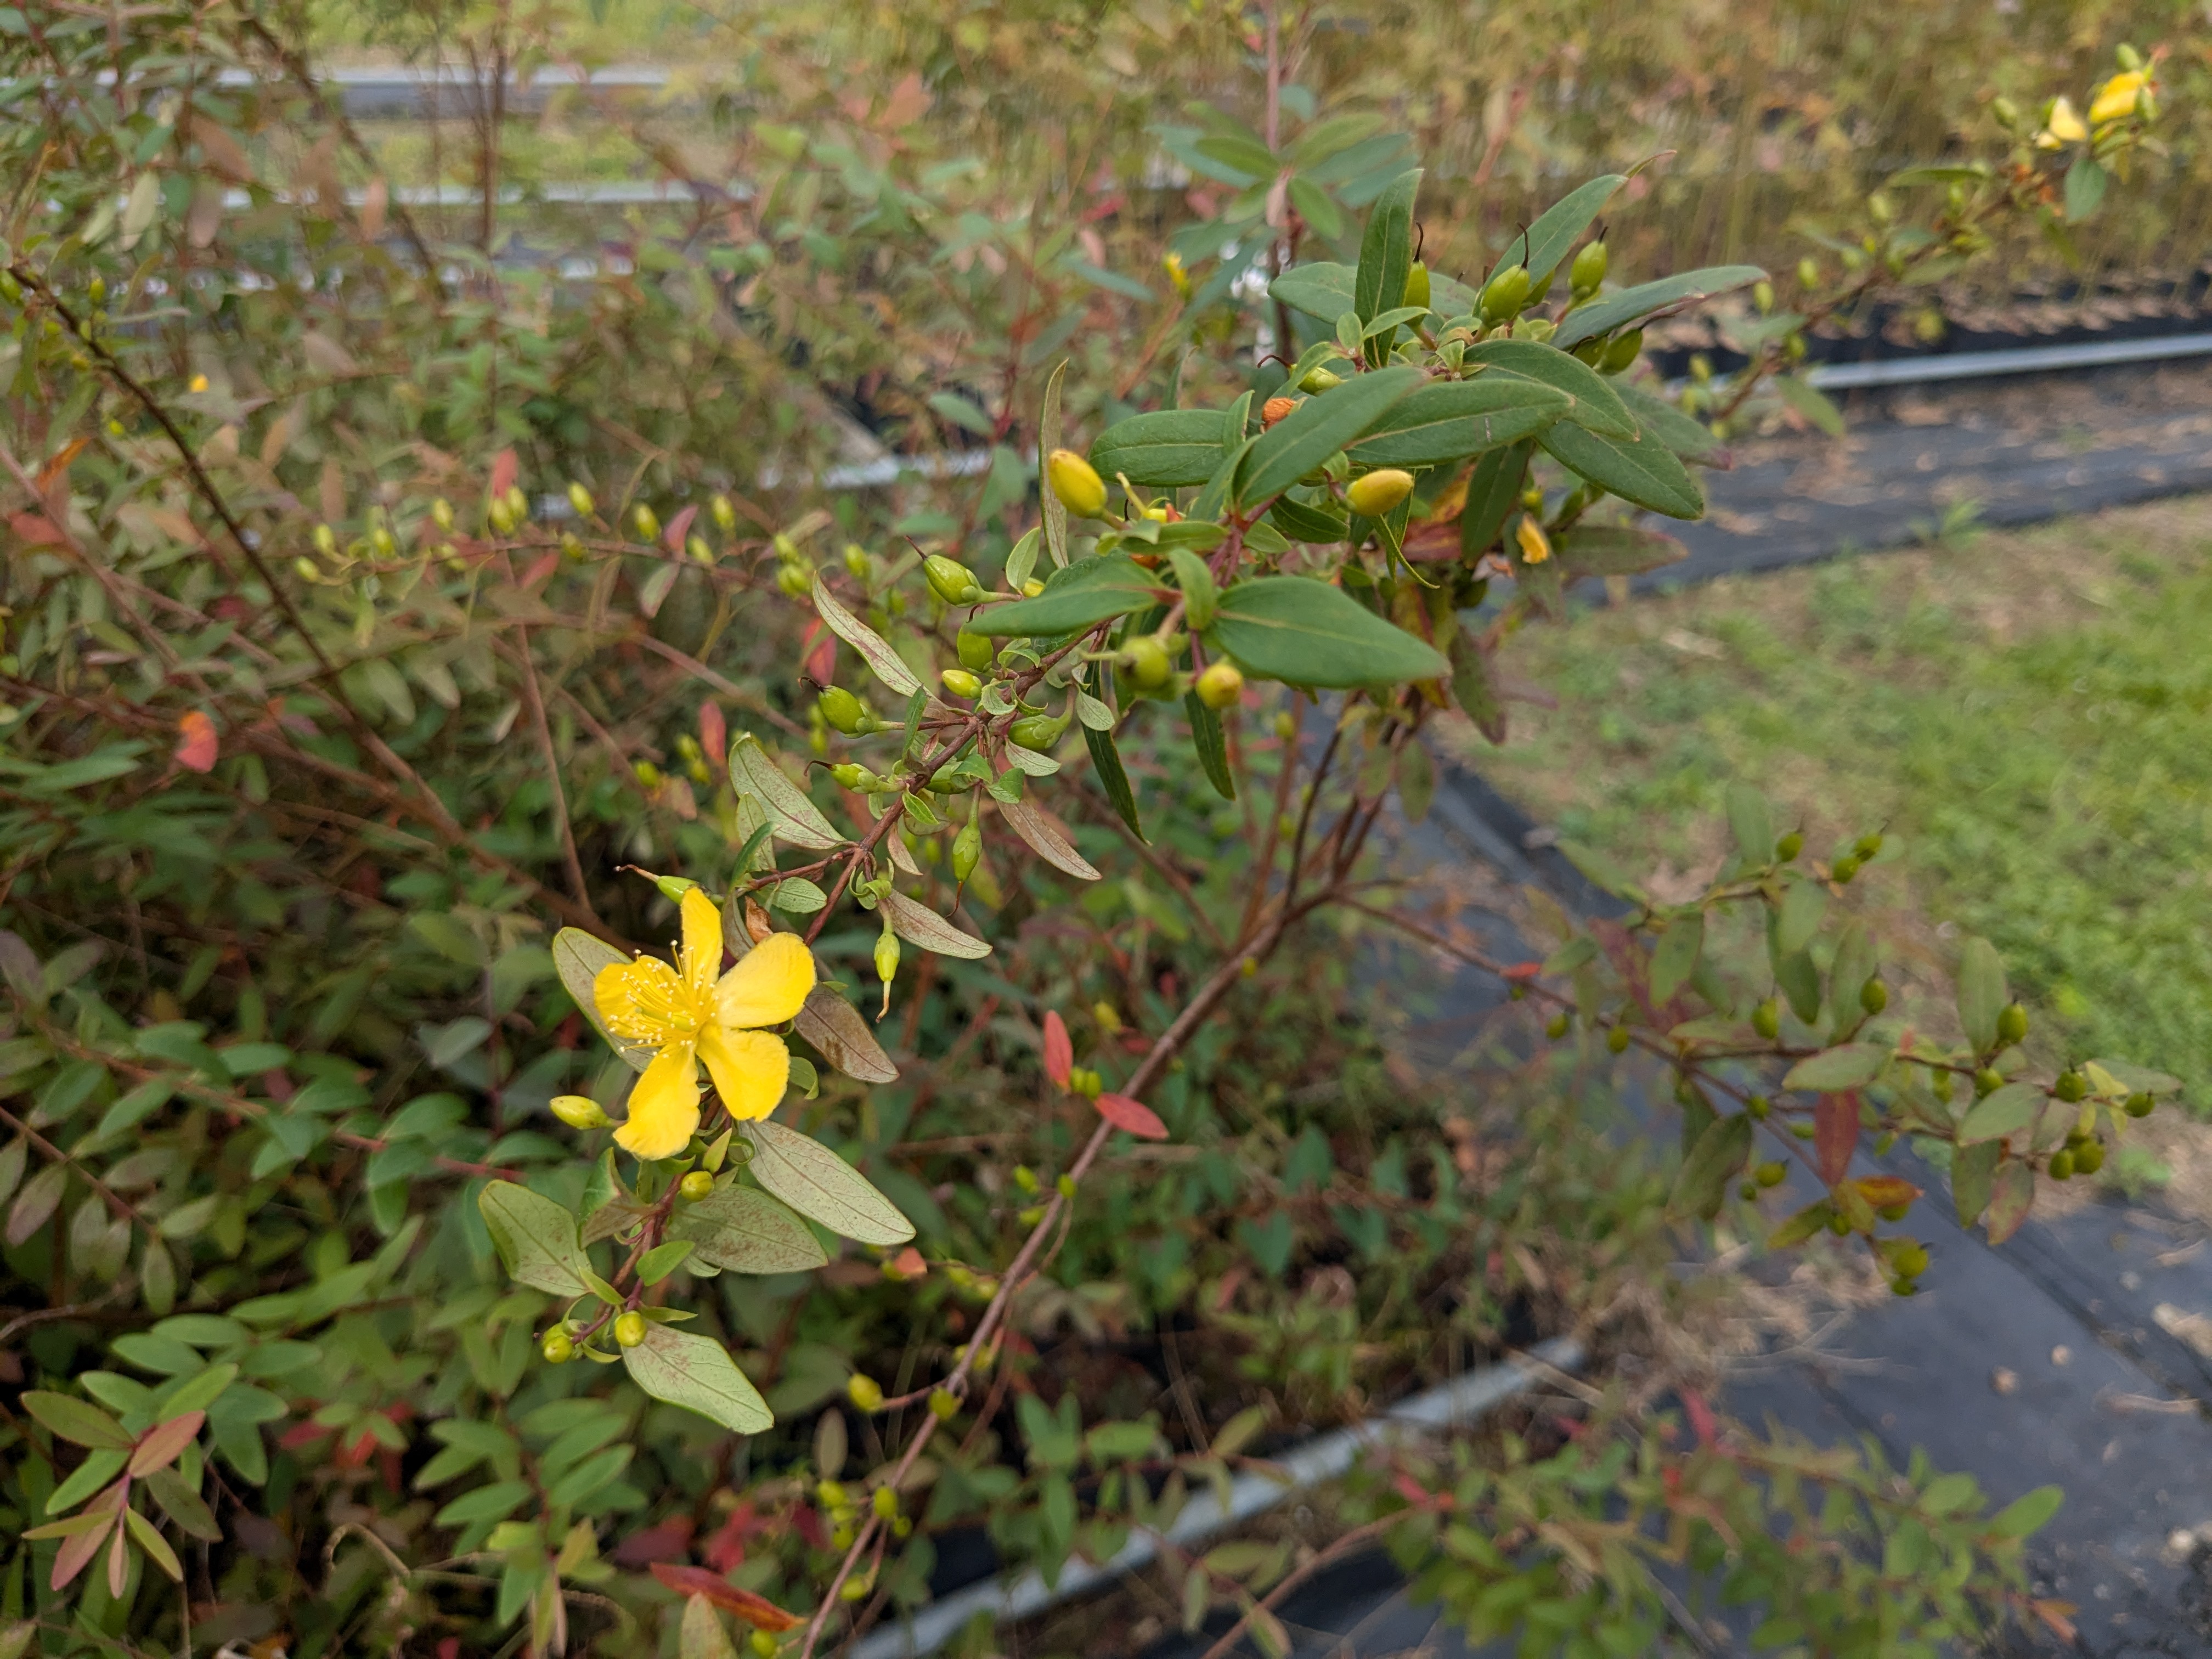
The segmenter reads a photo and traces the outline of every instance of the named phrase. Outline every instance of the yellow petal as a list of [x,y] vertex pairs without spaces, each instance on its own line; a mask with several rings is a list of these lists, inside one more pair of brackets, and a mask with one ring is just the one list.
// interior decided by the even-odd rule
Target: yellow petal
[[696,1064],[693,1046],[689,1042],[668,1045],[659,1053],[635,1086],[629,1098],[628,1120],[614,1133],[617,1144],[642,1160],[665,1158],[683,1151],[696,1130],[700,1118]]
[[2068,98],[2063,95],[2055,100],[2045,130],[2048,134],[2063,142],[2079,142],[2087,137],[2087,130]]
[[768,1117],[780,1103],[788,1085],[790,1064],[788,1050],[780,1037],[764,1031],[722,1030],[712,1028],[699,1044],[699,1056],[705,1062],[726,1111],[734,1121],[750,1121]]
[[2121,118],[2131,113],[2135,107],[2138,93],[2147,79],[2141,72],[2123,72],[2113,76],[2100,89],[2089,113],[2090,123],[2100,125]]
[[695,886],[685,891],[679,904],[683,933],[681,950],[682,976],[703,1006],[720,974],[723,951],[723,934],[720,911],[702,889]]
[[593,981],[593,996],[600,1015],[611,1032],[627,1040],[659,1045],[687,1040],[695,1033],[699,1020],[683,982],[671,966],[653,957],[641,957],[627,963],[611,963],[601,970]]
[[721,1025],[741,1030],[775,1025],[795,1016],[816,982],[815,963],[804,941],[793,933],[776,933],[760,943],[720,980],[715,1010]]

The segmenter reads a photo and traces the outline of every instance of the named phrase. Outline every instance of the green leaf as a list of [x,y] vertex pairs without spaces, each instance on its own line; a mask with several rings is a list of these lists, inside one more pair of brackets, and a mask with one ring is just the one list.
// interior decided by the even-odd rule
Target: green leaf
[[1730,459],[1726,447],[1707,427],[1672,403],[1631,382],[1610,381],[1642,433],[1656,439],[1686,460],[1727,467]]
[[995,637],[1025,635],[1048,639],[1075,632],[1157,603],[1165,587],[1161,580],[1128,556],[1116,554],[1080,561],[1048,579],[1044,592],[1036,598],[980,609],[966,624],[969,631]]
[[21,1404],[48,1431],[64,1440],[88,1448],[129,1449],[136,1441],[113,1418],[96,1406],[74,1397],[53,1392],[33,1390],[21,1395]]
[[580,929],[565,927],[556,935],[551,951],[558,977],[577,1006],[611,1047],[636,1071],[645,1071],[656,1051],[650,1046],[617,1037],[607,1029],[598,1007],[593,990],[597,976],[606,966],[625,963],[633,959],[629,954]]
[[1328,544],[1345,540],[1348,529],[1347,520],[1333,502],[1316,505],[1299,502],[1286,494],[1277,497],[1263,521],[1273,524],[1287,539],[1313,544]]
[[1671,917],[1652,952],[1650,971],[1650,994],[1654,1004],[1668,1003],[1694,973],[1704,947],[1705,918],[1702,910]]
[[123,1510],[123,1517],[133,1541],[173,1582],[182,1583],[184,1576],[183,1567],[173,1548],[148,1519],[137,1509],[126,1506]]
[[724,1270],[752,1274],[772,1274],[807,1271],[824,1265],[829,1258],[816,1236],[792,1210],[765,1192],[733,1184],[717,1187],[707,1198],[678,1207],[666,1229],[669,1238],[691,1241],[697,1260]]
[[738,1433],[757,1434],[774,1425],[774,1417],[757,1390],[721,1344],[710,1338],[658,1324],[650,1326],[643,1342],[623,1351],[622,1358],[632,1380],[653,1398],[684,1407]]
[[434,1521],[440,1526],[459,1527],[504,1519],[532,1497],[532,1488],[527,1482],[517,1480],[497,1482],[471,1491],[451,1501],[437,1512]]
[[1554,459],[1583,478],[1639,507],[1679,519],[1695,519],[1703,514],[1705,503],[1699,486],[1673,452],[1650,436],[1627,441],[1603,437],[1579,425],[1563,423],[1551,428],[1538,441]]
[[1613,385],[1585,363],[1550,344],[1528,341],[1498,338],[1468,348],[1464,362],[1485,368],[1485,378],[1498,374],[1532,380],[1568,396],[1573,404],[1564,418],[1607,438],[1631,440],[1640,431],[1635,419]]
[[888,642],[847,610],[828,588],[817,571],[813,582],[813,601],[823,621],[834,635],[854,649],[878,680],[896,696],[909,696],[921,687],[919,679]]
[[1957,1216],[1961,1226],[1972,1227],[1987,1207],[1993,1194],[1995,1176],[2002,1154],[2002,1146],[1995,1140],[1958,1148],[1954,1155],[1949,1173]]
[[1750,1154],[1753,1138],[1752,1121],[1746,1113],[1716,1119],[1700,1133],[1680,1170],[1670,1199],[1670,1206],[1678,1212],[1698,1215],[1708,1219],[1717,1214],[1729,1183],[1742,1169]]
[[835,988],[819,984],[807,998],[794,1022],[795,1031],[842,1073],[865,1082],[888,1083],[897,1081],[898,1071],[866,1024],[865,1018]]
[[1855,916],[1845,922],[1838,935],[1829,971],[1828,1004],[1830,1027],[1838,1036],[1856,1028],[1866,1017],[1860,1000],[1863,986],[1879,967],[1878,950],[1870,930]]
[[1224,799],[1236,799],[1234,779],[1229,767],[1224,733],[1218,713],[1205,703],[1194,690],[1185,695],[1184,705],[1190,725],[1193,744],[1209,783]]
[[2058,1486],[2051,1485],[2034,1489],[1990,1518],[1989,1529],[1998,1535],[2009,1538],[2022,1538],[2039,1529],[2055,1516],[2063,1502],[2063,1492]]
[[1352,267],[1336,262],[1319,261],[1297,264],[1274,279],[1268,289],[1271,296],[1294,309],[1332,325],[1339,316],[1355,310],[1354,298],[1357,277]]
[[2086,151],[2075,158],[2064,178],[2064,216],[2069,224],[2079,224],[2094,215],[2103,199],[2111,176],[2106,168]]
[[830,1148],[770,1119],[740,1124],[739,1131],[752,1145],[755,1155],[747,1168],[759,1185],[800,1213],[840,1235],[862,1243],[886,1246],[905,1243],[915,1236],[914,1225],[877,1188]]
[[1133,790],[1110,732],[1095,729],[1085,723],[1083,735],[1098,778],[1116,812],[1139,842],[1145,841]]
[[1820,1092],[1836,1092],[1861,1087],[1872,1081],[1891,1056],[1887,1046],[1870,1043],[1846,1043],[1814,1054],[1797,1062],[1783,1079],[1784,1088]]
[[94,1495],[125,1468],[128,1454],[121,1449],[103,1447],[91,1449],[84,1460],[46,1498],[45,1512],[50,1515],[58,1514]]
[[511,1182],[496,1181],[488,1183],[478,1199],[478,1208],[510,1275],[521,1283],[560,1297],[579,1297],[587,1293],[589,1268],[579,1239],[575,1216],[552,1200]]
[[775,823],[778,839],[812,850],[826,850],[843,844],[844,839],[751,732],[740,732],[732,744],[727,760],[732,788],[759,799]]
[[1804,949],[1817,932],[1829,900],[1826,889],[1815,882],[1800,879],[1790,882],[1779,908],[1776,926],[1775,946],[1778,956],[1789,957]]
[[223,1535],[211,1510],[199,1493],[173,1468],[155,1469],[143,1480],[158,1505],[189,1535],[210,1541],[219,1540]]
[[1985,939],[1970,937],[1961,951],[1956,989],[1957,1007],[1962,1030],[1977,1053],[1987,1053],[1996,1046],[1998,1018],[2009,999],[2003,967],[1996,951]]
[[1961,1146],[1992,1142],[2027,1127],[2041,1112],[2048,1097],[2040,1088],[2024,1083],[2011,1083],[2003,1085],[1973,1103],[1960,1123],[1956,1135]]
[[1740,866],[1749,868],[1763,867],[1773,860],[1776,841],[1769,804],[1762,791],[1750,785],[1737,781],[1728,787],[1725,798],[1727,817],[1738,848]]
[[694,1245],[690,1241],[672,1238],[656,1246],[639,1260],[636,1271],[640,1282],[646,1285],[656,1284],[665,1279],[694,1252]]
[[[1062,447],[1062,387],[1068,362],[1063,358],[1048,380],[1042,407],[1038,431],[1037,477],[1041,481],[1047,477],[1046,459],[1054,449]],[[1064,568],[1068,563],[1067,532],[1068,512],[1055,493],[1048,487],[1042,489],[1041,526],[1043,544],[1055,568]],[[1008,562],[1008,584],[1018,591],[1035,559],[1035,543],[1030,543],[1030,556],[1018,577],[1013,572],[1021,550],[1019,544]]]
[[1256,504],[1278,495],[1349,446],[1377,422],[1388,410],[1426,382],[1423,370],[1407,364],[1352,376],[1337,387],[1306,399],[1250,446],[1239,472],[1235,497],[1241,504]]
[[993,953],[991,945],[964,932],[927,907],[893,890],[885,890],[880,902],[883,911],[898,937],[939,955],[963,959],[979,959]]
[[1532,293],[1540,293],[1572,246],[1595,219],[1615,192],[1628,182],[1626,175],[1607,174],[1586,182],[1545,210],[1502,258],[1510,259],[1525,246],[1520,262],[1528,270]]
[[1230,589],[1220,600],[1214,627],[1206,636],[1209,645],[1234,659],[1249,673],[1297,685],[1334,688],[1385,684],[1445,678],[1450,666],[1431,646],[1388,623],[1331,585],[1303,576],[1274,576],[1253,579]]
[[1496,744],[1504,741],[1506,720],[1504,704],[1491,681],[1486,658],[1476,636],[1463,626],[1455,633],[1447,653],[1453,669],[1451,683],[1454,698],[1461,709],[1490,742]]
[[1562,350],[1607,334],[1665,308],[1678,307],[1748,286],[1766,277],[1765,270],[1754,265],[1739,264],[1701,269],[1636,286],[1569,313],[1551,342]]
[[1184,599],[1185,619],[1190,629],[1202,633],[1211,623],[1216,608],[1218,590],[1206,561],[1195,552],[1181,546],[1170,547],[1167,556]]
[[1356,465],[1415,469],[1447,464],[1514,442],[1545,429],[1577,407],[1572,397],[1533,379],[1486,374],[1472,380],[1435,382],[1421,387],[1393,407],[1348,452]]
[[1554,545],[1562,580],[1639,574],[1686,559],[1689,549],[1677,538],[1662,532],[1632,526],[1579,526],[1561,533]]
[[[1363,234],[1361,253],[1354,283],[1352,307],[1364,323],[1401,305],[1412,258],[1412,222],[1416,197],[1423,174],[1420,168],[1403,172],[1389,184],[1374,203]],[[1370,362],[1384,360],[1376,347],[1370,347]],[[1381,342],[1381,350],[1387,350],[1388,341]]]
[[1090,459],[1103,477],[1110,481],[1118,474],[1125,475],[1133,484],[1151,488],[1195,487],[1205,484],[1223,459],[1223,410],[1171,410],[1139,414],[1118,422],[1101,434],[1091,447]]
[[1820,389],[1801,375],[1777,376],[1773,385],[1784,403],[1828,437],[1842,437],[1845,429],[1845,420],[1839,408]]
[[1471,471],[1460,524],[1460,541],[1462,557],[1470,562],[1495,544],[1507,519],[1519,503],[1534,444],[1530,439],[1483,454]]

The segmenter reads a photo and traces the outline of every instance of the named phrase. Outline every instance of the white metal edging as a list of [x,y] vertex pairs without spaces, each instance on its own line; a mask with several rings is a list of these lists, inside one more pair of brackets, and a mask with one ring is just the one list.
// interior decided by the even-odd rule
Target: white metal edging
[[1810,370],[1806,378],[1824,391],[1915,384],[2053,370],[2127,364],[2212,354],[2212,334],[2202,332],[2124,340],[2082,342],[2056,345],[1903,357],[1877,361],[1822,365]]
[[[1164,1534],[1164,1542],[1179,1546],[1195,1543],[1277,1506],[1297,1493],[1346,1474],[1362,1451],[1385,1442],[1390,1427],[1431,1429],[1470,1425],[1539,1380],[1542,1367],[1571,1372],[1587,1357],[1581,1340],[1567,1335],[1537,1345],[1528,1352],[1535,1364],[1512,1359],[1474,1371],[1402,1401],[1370,1424],[1324,1433],[1293,1447],[1273,1460],[1270,1473],[1242,1474],[1231,1482],[1226,1506],[1211,1489],[1194,1496]],[[1050,1589],[1036,1570],[970,1586],[919,1609],[902,1624],[878,1629],[851,1649],[851,1659],[919,1659],[941,1647],[980,1613],[1000,1621],[1028,1617],[1150,1565],[1160,1553],[1163,1536],[1140,1532],[1103,1565],[1071,1560]]]

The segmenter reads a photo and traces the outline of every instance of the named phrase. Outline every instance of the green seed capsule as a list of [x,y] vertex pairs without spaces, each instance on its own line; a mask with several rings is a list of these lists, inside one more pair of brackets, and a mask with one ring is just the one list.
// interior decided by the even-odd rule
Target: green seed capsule
[[1914,1243],[1898,1251],[1892,1261],[1900,1275],[1908,1279],[1917,1279],[1926,1271],[1930,1261],[1929,1253],[1923,1246]]
[[868,719],[867,709],[857,696],[844,688],[833,685],[823,690],[817,698],[816,705],[830,726],[844,735],[858,735],[866,729]]
[[2064,1181],[2069,1178],[2075,1171],[2075,1163],[2074,1154],[2063,1148],[2051,1155],[2047,1166],[2048,1174],[2053,1180]]
[[1165,647],[1158,637],[1146,635],[1130,641],[1122,653],[1132,678],[1139,689],[1154,690],[1166,684],[1173,673],[1172,660]]
[[1862,862],[1870,861],[1879,854],[1884,844],[1884,838],[1881,833],[1870,833],[1859,838],[1852,849]]
[[1640,328],[1616,337],[1607,347],[1597,366],[1601,373],[1608,375],[1620,374],[1633,365],[1640,356],[1644,339],[1644,331]]
[[1775,854],[1778,861],[1784,863],[1793,861],[1802,852],[1804,842],[1802,833],[1793,830],[1779,838],[1776,844]]
[[947,605],[969,603],[982,597],[982,592],[972,572],[959,562],[941,555],[932,555],[924,561],[925,574],[931,591]]
[[1835,860],[1831,870],[1831,878],[1838,884],[1846,884],[1853,879],[1860,868],[1861,860],[1854,855],[1846,854]]
[[2075,1172],[2080,1175],[2094,1175],[2100,1170],[2104,1160],[2104,1149],[2100,1142],[2093,1139],[2075,1149],[2072,1153]]
[[1852,1231],[1848,1221],[1842,1214],[1832,1214],[1827,1220],[1826,1225],[1831,1233],[1838,1237],[1845,1237]]
[[950,1389],[939,1388],[933,1390],[928,1401],[928,1408],[933,1415],[940,1421],[949,1420],[958,1413],[959,1400]]
[[2016,1001],[2008,1004],[2000,1012],[1996,1024],[1996,1034],[2000,1043],[2005,1046],[2014,1046],[2024,1041],[2029,1031],[2029,1019],[2024,1006]]
[[1782,1184],[1787,1178],[1787,1166],[1778,1161],[1770,1161],[1759,1164],[1754,1172],[1754,1179],[1760,1188],[1772,1188]]
[[1910,1212],[1910,1204],[1897,1204],[1881,1206],[1876,1212],[1881,1219],[1892,1223],[1901,1221]]
[[1601,239],[1586,243],[1577,253],[1570,268],[1571,288],[1578,295],[1593,294],[1601,287],[1607,273],[1609,258],[1606,243]]
[[2060,1074],[2054,1085],[2053,1092],[2059,1100],[2070,1103],[2078,1103],[2086,1097],[2087,1091],[2086,1081],[2080,1073],[2070,1069]]
[[1747,1201],[1754,1200],[1758,1196],[1760,1189],[1754,1181],[1746,1180],[1740,1182],[1737,1189],[1740,1199]]
[[1607,1036],[1607,1044],[1610,1052],[1618,1054],[1625,1052],[1631,1045],[1632,1036],[1628,1028],[1622,1024],[1615,1024],[1608,1030]]
[[956,652],[961,665],[975,673],[980,674],[990,669],[994,659],[994,648],[990,639],[986,636],[963,629],[956,637]]
[[1986,1096],[2004,1085],[2003,1074],[1992,1067],[1984,1066],[1978,1069],[1973,1076],[1978,1096]]
[[1755,1006],[1751,1017],[1751,1023],[1755,1032],[1764,1040],[1773,1041],[1779,1034],[1779,1007],[1776,999],[1770,998]]
[[1427,308],[1431,304],[1431,283],[1429,271],[1424,262],[1416,260],[1409,267],[1401,303],[1405,306]]
[[1545,1028],[1547,1036],[1555,1041],[1565,1037],[1571,1028],[1571,1023],[1567,1013],[1562,1012],[1554,1015]]
[[595,511],[595,501],[591,493],[581,483],[572,481],[568,487],[568,498],[573,509],[579,516],[588,517]]
[[972,819],[962,827],[954,837],[951,852],[951,868],[957,882],[964,884],[973,872],[981,858],[982,843],[979,823]]
[[1239,700],[1243,684],[1243,676],[1231,663],[1217,661],[1209,665],[1199,676],[1195,689],[1201,702],[1208,708],[1218,710],[1230,707]]
[[2148,1093],[2139,1091],[2129,1096],[2124,1103],[2124,1110],[2132,1117],[2139,1118],[2148,1115],[2155,1108],[2155,1098]]
[[1755,1121],[1764,1121],[1770,1116],[1772,1109],[1771,1099],[1761,1094],[1753,1094],[1747,1100],[1747,1110]]
[[645,1340],[648,1332],[648,1322],[642,1313],[630,1310],[617,1316],[614,1322],[613,1334],[618,1345],[625,1348],[636,1347]]
[[1495,326],[1517,316],[1527,303],[1531,291],[1531,277],[1525,265],[1517,264],[1499,269],[1484,287],[1478,307],[1484,324]]
[[1808,256],[1801,259],[1796,268],[1796,278],[1801,287],[1808,289],[1815,289],[1820,282],[1820,273],[1817,263]]
[[[865,1413],[873,1413],[881,1407],[884,1396],[880,1384],[866,1374],[855,1373],[848,1380],[846,1392],[852,1403]],[[881,1499],[888,1493],[888,1489],[879,1489],[875,1497],[880,1512]],[[893,1506],[895,1511],[896,1499],[893,1494]]]
[[1887,1006],[1888,995],[1885,984],[1878,978],[1870,978],[1864,983],[1860,994],[1860,1000],[1863,1009],[1869,1015],[1878,1015]]
[[567,1363],[574,1358],[575,1351],[574,1341],[565,1328],[556,1327],[546,1334],[541,1343],[541,1354],[548,1363],[557,1364]]
[[696,1202],[707,1197],[714,1190],[714,1176],[704,1170],[696,1170],[685,1174],[678,1184],[679,1194],[685,1200]]
[[711,498],[709,505],[710,516],[717,529],[726,534],[733,532],[736,526],[736,515],[733,505],[726,495],[717,494]]
[[661,524],[654,510],[647,504],[639,503],[633,508],[632,523],[635,532],[641,539],[649,543],[658,543],[661,533]]

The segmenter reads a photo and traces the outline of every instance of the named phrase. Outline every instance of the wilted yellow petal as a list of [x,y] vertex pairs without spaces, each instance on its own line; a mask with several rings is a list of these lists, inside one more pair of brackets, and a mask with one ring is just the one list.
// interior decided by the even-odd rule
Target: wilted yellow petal
[[665,1158],[683,1151],[697,1127],[700,1116],[696,1064],[693,1044],[684,1042],[665,1046],[639,1079],[629,1097],[628,1120],[614,1133],[617,1144],[642,1160]]
[[679,902],[682,925],[681,975],[703,1007],[716,983],[723,953],[723,936],[720,911],[701,887],[688,888]]
[[781,1102],[789,1082],[789,1052],[781,1038],[767,1031],[714,1029],[711,1029],[699,1043],[699,1056],[705,1062],[726,1111],[737,1121],[769,1117]]
[[1545,562],[1551,556],[1552,548],[1542,526],[1533,516],[1523,515],[1519,521],[1516,530],[1516,539],[1524,563],[1533,565]]
[[2141,71],[2125,71],[2114,76],[2100,89],[2089,112],[2088,120],[2095,125],[2123,118],[2133,112],[2139,92],[2148,79]]
[[603,1021],[616,1036],[657,1046],[690,1039],[701,1022],[692,1000],[673,969],[656,958],[641,957],[627,963],[611,963],[601,970],[593,981],[593,997]]
[[2051,137],[2064,143],[2079,142],[2087,137],[2087,129],[2067,97],[2062,94],[2055,101],[2046,124],[2045,131]]
[[761,942],[720,979],[716,999],[716,1015],[721,1025],[741,1030],[775,1025],[795,1016],[816,982],[815,963],[804,941],[793,933],[775,933]]

